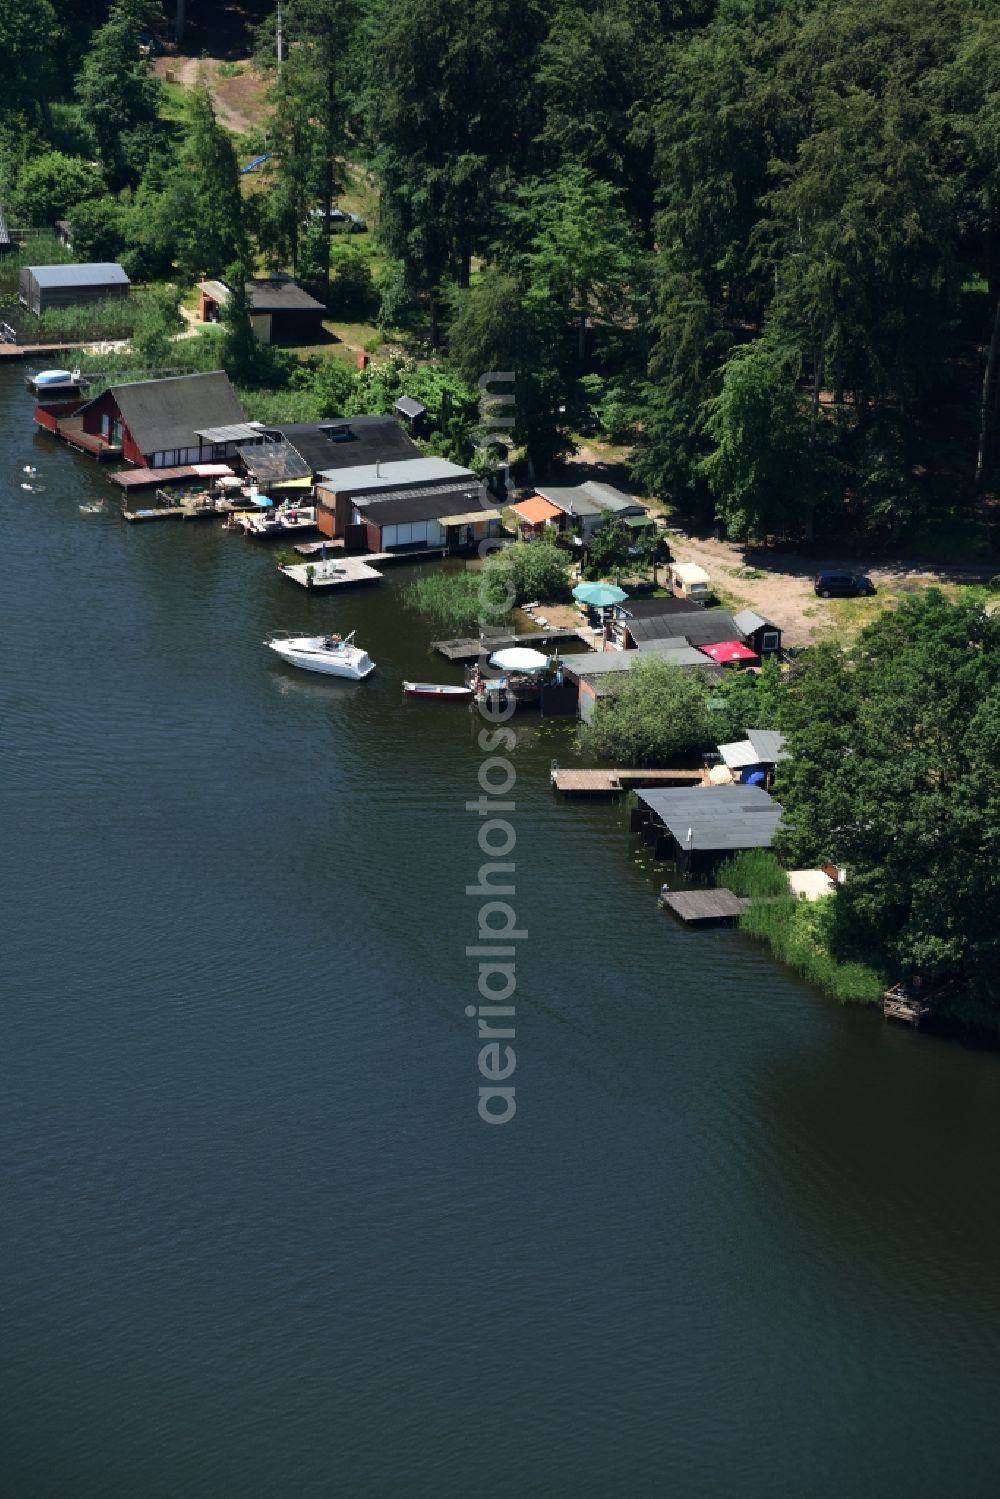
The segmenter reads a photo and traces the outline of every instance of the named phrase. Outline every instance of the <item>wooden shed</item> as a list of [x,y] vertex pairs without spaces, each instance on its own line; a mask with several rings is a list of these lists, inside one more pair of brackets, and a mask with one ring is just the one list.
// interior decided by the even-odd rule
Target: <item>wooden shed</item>
[[19,278],[19,300],[28,311],[37,314],[50,310],[128,297],[130,290],[129,278],[122,267],[115,263],[77,264],[21,267]]

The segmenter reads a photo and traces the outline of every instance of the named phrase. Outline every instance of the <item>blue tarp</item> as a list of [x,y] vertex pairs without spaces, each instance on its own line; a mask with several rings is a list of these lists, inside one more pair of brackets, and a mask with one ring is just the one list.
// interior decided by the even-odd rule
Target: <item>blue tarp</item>
[[242,175],[254,170],[268,160],[269,153],[264,153],[251,160],[248,164],[240,169]]

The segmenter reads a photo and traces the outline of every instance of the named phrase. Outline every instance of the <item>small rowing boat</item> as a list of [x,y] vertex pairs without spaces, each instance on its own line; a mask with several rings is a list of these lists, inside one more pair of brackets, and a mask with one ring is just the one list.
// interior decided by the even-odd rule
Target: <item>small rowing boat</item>
[[471,687],[423,682],[403,681],[403,690],[405,695],[414,697],[455,700],[472,698],[473,693]]

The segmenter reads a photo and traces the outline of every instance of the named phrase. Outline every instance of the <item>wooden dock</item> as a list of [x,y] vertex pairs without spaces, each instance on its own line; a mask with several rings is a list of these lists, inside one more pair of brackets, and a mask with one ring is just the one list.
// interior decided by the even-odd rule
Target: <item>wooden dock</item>
[[659,785],[701,785],[705,779],[703,769],[562,769],[554,767],[550,773],[550,782],[554,789],[569,797],[619,795],[629,790]]
[[662,907],[670,910],[686,924],[702,924],[735,921],[750,905],[749,899],[737,896],[726,887],[716,889],[673,892],[662,891],[659,902]]
[[431,642],[431,648],[451,661],[473,660],[483,655],[516,646],[538,647],[565,641],[581,641],[584,650],[592,649],[590,643],[583,638],[577,629],[568,628],[564,629],[551,629],[523,634],[491,637],[488,641],[469,637]]
[[374,583],[382,580],[382,574],[366,561],[359,557],[345,555],[334,561],[319,562],[315,564],[279,564],[278,571],[287,578],[312,592],[326,592],[332,589],[364,583]]
[[883,1000],[883,1018],[918,1027],[930,1012],[931,1006],[928,997],[911,994],[903,985],[895,985],[884,993]]

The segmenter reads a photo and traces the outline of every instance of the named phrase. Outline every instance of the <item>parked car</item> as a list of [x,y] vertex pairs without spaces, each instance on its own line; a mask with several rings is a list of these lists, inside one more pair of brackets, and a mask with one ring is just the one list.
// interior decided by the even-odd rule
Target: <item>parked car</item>
[[871,596],[876,594],[876,586],[866,574],[835,571],[818,572],[814,580],[814,591],[820,598]]
[[[359,214],[348,212],[333,206],[329,211],[329,224],[337,231],[349,233],[362,232],[368,228],[366,222]],[[310,210],[309,221],[322,223],[324,219],[324,211],[321,207]]]

